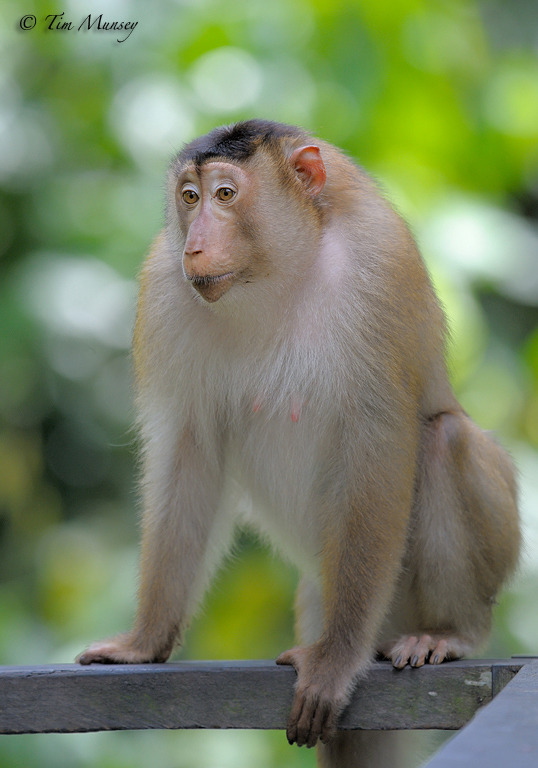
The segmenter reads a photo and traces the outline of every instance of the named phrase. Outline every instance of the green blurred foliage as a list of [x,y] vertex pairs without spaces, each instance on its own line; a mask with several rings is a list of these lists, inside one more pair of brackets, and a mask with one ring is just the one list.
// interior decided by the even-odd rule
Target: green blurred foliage
[[[221,123],[254,116],[299,123],[348,152],[373,173],[416,233],[449,318],[452,335],[450,362],[454,384],[465,407],[483,427],[495,430],[512,452],[520,468],[526,552],[519,576],[500,599],[493,638],[485,653],[498,656],[536,651],[538,630],[538,378],[538,5],[521,0],[278,0],[272,1],[162,0],[154,5],[135,0],[57,2],[2,0],[0,12],[0,664],[26,664],[69,660],[91,640],[129,626],[134,605],[137,554],[136,497],[128,351],[139,264],[162,223],[163,175],[168,160],[183,142]],[[282,733],[161,733],[1,737],[0,766],[167,766],[225,768],[314,765],[312,752],[288,748]],[[297,574],[245,531],[194,622],[181,655],[190,658],[274,657],[293,642],[292,603]],[[75,29],[88,13],[110,20],[139,22],[131,35]],[[63,13],[76,27],[72,31],[47,30],[46,15]],[[27,13],[37,17],[35,30],[22,31],[18,22]]]

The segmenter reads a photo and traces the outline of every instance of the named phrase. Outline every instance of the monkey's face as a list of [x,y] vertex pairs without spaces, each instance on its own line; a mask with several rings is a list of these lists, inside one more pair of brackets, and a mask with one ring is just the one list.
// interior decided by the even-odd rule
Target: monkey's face
[[180,226],[185,242],[182,256],[184,275],[206,302],[216,302],[237,282],[245,282],[262,268],[263,255],[254,244],[257,240],[250,212],[254,205],[257,195],[256,182],[254,176],[238,165],[219,161],[212,161],[197,167],[190,165],[179,176],[176,188],[176,204]]

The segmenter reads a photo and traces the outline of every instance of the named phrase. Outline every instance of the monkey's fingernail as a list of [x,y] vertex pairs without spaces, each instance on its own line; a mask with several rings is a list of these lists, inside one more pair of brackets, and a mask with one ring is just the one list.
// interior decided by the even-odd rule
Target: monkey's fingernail
[[417,665],[419,657],[417,656],[419,655],[415,655],[412,659],[411,662],[411,666],[415,667]]
[[400,654],[393,663],[394,668],[395,667],[398,667],[401,663],[402,659],[402,655]]

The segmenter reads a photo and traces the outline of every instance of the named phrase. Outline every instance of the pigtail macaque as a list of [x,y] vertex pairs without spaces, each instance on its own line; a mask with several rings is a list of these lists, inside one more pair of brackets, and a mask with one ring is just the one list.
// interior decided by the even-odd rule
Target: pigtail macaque
[[448,384],[444,358],[445,322],[417,248],[403,221],[381,197],[371,179],[338,150],[295,127],[257,120],[217,129],[187,145],[171,164],[168,179],[167,223],[143,268],[134,343],[138,413],[143,452],[144,513],[138,614],[131,632],[93,645],[78,658],[81,663],[163,662],[169,657],[230,542],[240,505],[232,501],[239,488],[253,501],[246,516],[298,564],[303,574],[297,598],[298,646],[282,654],[276,662],[293,665],[299,675],[287,734],[298,745],[332,742],[319,753],[323,765],[363,765],[345,752],[352,734],[336,734],[338,716],[377,652],[399,667],[433,664],[462,656],[484,641],[490,628],[491,607],[500,586],[517,564],[519,537],[514,471],[506,453],[463,412]]

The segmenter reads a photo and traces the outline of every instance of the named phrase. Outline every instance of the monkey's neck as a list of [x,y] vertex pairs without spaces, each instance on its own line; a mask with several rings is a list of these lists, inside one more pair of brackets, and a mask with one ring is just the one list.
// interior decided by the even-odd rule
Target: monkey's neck
[[257,345],[266,341],[276,342],[280,339],[293,336],[305,341],[314,335],[318,337],[321,330],[320,325],[335,316],[335,307],[342,302],[342,287],[349,270],[350,252],[341,228],[336,223],[315,238],[311,235],[303,241],[299,237],[286,253],[280,252],[269,273],[256,275],[236,285],[218,301],[203,308],[213,316],[217,325],[228,326],[228,332],[249,346],[249,339]]

